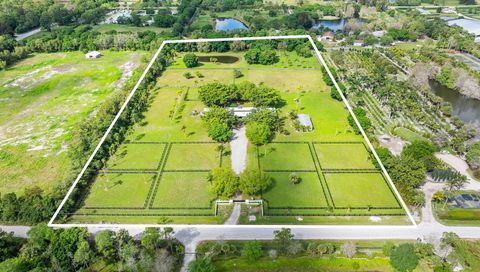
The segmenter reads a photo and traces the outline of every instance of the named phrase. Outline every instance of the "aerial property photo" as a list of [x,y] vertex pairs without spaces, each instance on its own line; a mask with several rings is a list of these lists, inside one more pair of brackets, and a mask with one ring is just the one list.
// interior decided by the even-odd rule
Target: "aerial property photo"
[[410,225],[415,224],[407,208],[361,126],[365,113],[352,111],[333,75],[310,35],[268,37],[180,40],[163,42],[143,74],[103,136],[80,174],[68,192],[51,221],[50,225],[155,224],[161,225],[200,224],[277,225],[281,224],[334,225]]
[[119,272],[317,272],[322,271],[441,272],[480,271],[480,0],[374,0],[370,1],[292,0],[0,0],[0,272]]

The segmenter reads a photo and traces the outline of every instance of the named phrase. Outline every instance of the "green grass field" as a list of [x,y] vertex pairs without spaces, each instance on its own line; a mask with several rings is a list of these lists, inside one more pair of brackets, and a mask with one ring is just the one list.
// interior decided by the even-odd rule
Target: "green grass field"
[[211,208],[210,203],[212,200],[216,199],[215,195],[211,194],[208,189],[207,173],[202,172],[198,173],[194,172],[167,172],[162,174],[162,176],[159,182],[160,186],[157,192],[153,203],[153,207],[196,208]]
[[0,192],[20,192],[26,187],[36,185],[46,190],[50,190],[56,182],[61,182],[68,176],[70,168],[67,153],[72,131],[79,122],[87,116],[111,94],[121,86],[135,68],[140,65],[141,59],[146,53],[140,51],[134,52],[125,51],[121,52],[104,51],[100,59],[86,60],[82,52],[55,53],[49,54],[36,54],[0,72],[0,136],[2,140],[0,144]]
[[166,147],[166,144],[123,144],[119,149],[114,157],[110,160],[108,164],[108,168],[113,169],[156,169],[158,166],[163,152]]
[[269,173],[268,175],[273,178],[274,182],[270,189],[265,192],[262,197],[267,201],[269,207],[326,207],[326,202],[319,179],[316,173],[296,173],[301,178],[301,182],[295,185],[290,182],[289,177],[289,173]]
[[334,144],[316,143],[314,146],[321,166],[325,169],[371,169],[375,168],[370,158],[370,155],[367,150],[362,143],[350,144]]
[[88,196],[85,201],[85,207],[99,207],[122,208],[126,207],[131,208],[140,208],[144,205],[150,187],[156,175],[148,174],[130,174],[112,173],[108,174],[100,175],[96,180],[92,187]]
[[[157,80],[157,87],[149,102],[150,107],[142,121],[135,125],[127,140],[133,142],[167,142],[166,157],[159,163],[163,151],[162,144],[149,149],[149,145],[126,144],[108,163],[112,171],[123,169],[154,169],[158,179],[154,182],[153,189],[145,210],[114,210],[119,216],[110,215],[113,211],[98,209],[96,215],[83,208],[70,219],[76,222],[95,222],[108,217],[109,221],[131,223],[152,223],[165,216],[174,223],[219,223],[226,219],[228,209],[218,218],[214,218],[212,202],[216,197],[208,192],[207,172],[220,165],[228,167],[231,163],[227,144],[222,156],[219,151],[219,144],[211,143],[199,114],[194,113],[203,111],[204,105],[198,98],[198,87],[206,83],[216,81],[231,83],[249,81],[278,89],[286,105],[279,110],[285,122],[284,132],[278,133],[272,143],[257,148],[249,143],[247,155],[247,169],[260,168],[273,178],[273,184],[259,196],[265,200],[266,214],[273,215],[260,218],[251,224],[299,223],[295,216],[299,214],[304,218],[301,223],[322,224],[360,224],[369,222],[369,216],[381,216],[384,224],[408,224],[403,214],[389,188],[379,173],[329,173],[329,168],[344,169],[375,169],[363,142],[362,136],[354,133],[347,120],[348,114],[342,103],[331,98],[329,88],[322,80],[321,72],[315,58],[303,59],[299,64],[296,53],[282,53],[281,63],[271,66],[249,65],[243,60],[243,53],[197,54],[202,55],[217,55],[238,57],[238,61],[233,64],[218,64],[207,62],[199,67],[190,69],[184,67],[179,53],[176,60]],[[310,115],[314,128],[312,132],[300,132],[295,130],[293,121],[289,117],[290,110]],[[294,186],[289,179],[290,173],[296,173],[302,180]],[[354,144],[320,144],[319,141],[358,142]],[[102,192],[104,186],[96,185],[100,179],[92,187],[92,194]],[[233,69],[239,69],[244,75],[234,80]],[[368,207],[391,207],[386,209],[372,210]],[[194,77],[189,80],[183,75],[188,72]],[[344,209],[348,206],[361,208],[348,211]],[[332,200],[341,209],[335,211]],[[327,182],[332,194],[331,199],[327,190]],[[323,174],[320,165],[327,170]],[[129,150],[138,146],[138,151]],[[241,223],[250,223],[243,218]]]
[[286,169],[299,170],[315,170],[315,166],[314,161],[310,152],[308,144],[304,143],[296,144],[291,144],[271,143],[264,147],[260,147],[258,152],[259,156],[260,163],[262,170],[282,170]]
[[199,144],[173,144],[164,169],[167,170],[209,170],[220,166],[220,161],[221,153],[217,149],[218,144],[213,143],[209,144],[197,143]]
[[337,207],[375,207],[399,207],[394,196],[387,185],[385,183],[384,179],[380,173],[325,173],[325,177],[335,205]]

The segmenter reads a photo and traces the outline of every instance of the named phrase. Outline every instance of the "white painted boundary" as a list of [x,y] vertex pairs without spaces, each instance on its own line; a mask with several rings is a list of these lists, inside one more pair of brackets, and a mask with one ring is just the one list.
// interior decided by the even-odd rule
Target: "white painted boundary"
[[[91,155],[80,172],[52,217],[48,223],[48,226],[53,227],[65,228],[76,227],[105,228],[154,227],[189,227],[218,228],[218,225],[184,225],[170,224],[166,225],[156,224],[53,224],[56,218],[97,153],[128,104],[153,64],[157,60],[160,53],[166,44],[207,42],[238,41],[269,40],[276,39],[308,39],[321,63],[325,68],[350,113],[377,161],[391,186],[406,212],[413,226],[379,225],[356,225],[352,226],[338,225],[319,225],[303,226],[295,225],[295,227],[306,228],[349,228],[368,227],[372,228],[389,227],[395,228],[402,227],[410,228],[418,227],[409,210],[392,181],[383,164],[380,160],[377,154],[363,129],[354,114],[352,109],[329,69],[310,35],[292,35],[290,36],[273,36],[251,37],[220,38],[204,39],[170,40],[163,41],[127,98]],[[290,227],[293,225],[233,225],[234,228],[271,228]],[[225,224],[220,227],[227,227]]]

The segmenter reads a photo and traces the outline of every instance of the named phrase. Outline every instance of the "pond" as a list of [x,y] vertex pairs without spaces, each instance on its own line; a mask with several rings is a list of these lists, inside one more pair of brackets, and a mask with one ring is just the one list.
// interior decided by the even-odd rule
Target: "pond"
[[221,31],[240,30],[248,30],[248,28],[245,24],[238,20],[231,18],[219,18],[221,19],[216,19],[216,23],[215,28],[216,31]]
[[212,55],[214,56],[198,56],[199,63],[200,62],[213,62],[215,61],[219,63],[231,64],[236,62],[240,59],[238,57],[232,56],[228,56],[222,55],[218,56]]
[[453,114],[463,121],[469,123],[473,125],[480,130],[480,100],[474,99],[466,96],[462,94],[455,90],[450,89],[442,85],[435,81],[430,81],[430,87],[432,92],[443,99],[443,100],[452,104]]
[[[341,18],[343,19],[333,20],[320,20],[312,27],[315,29],[322,28],[320,27],[331,29],[329,30],[334,31],[343,30],[343,26],[344,27],[348,20],[347,18]],[[364,21],[360,19],[356,19],[358,23],[360,23]]]

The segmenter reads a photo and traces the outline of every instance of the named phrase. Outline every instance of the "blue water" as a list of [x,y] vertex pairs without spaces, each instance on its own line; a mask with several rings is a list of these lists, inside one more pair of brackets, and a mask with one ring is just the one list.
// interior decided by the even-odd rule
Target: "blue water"
[[[327,28],[334,32],[339,30],[343,30],[344,25],[347,23],[348,19],[344,18],[337,20],[320,20],[312,27],[316,29],[317,29],[323,26],[325,28]],[[362,20],[357,18],[358,22],[362,22]]]
[[216,25],[215,27],[216,31],[224,31],[237,30],[239,29],[244,30],[248,30],[248,27],[240,21],[235,19],[229,18],[224,18],[220,19],[216,19]]

